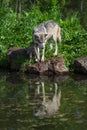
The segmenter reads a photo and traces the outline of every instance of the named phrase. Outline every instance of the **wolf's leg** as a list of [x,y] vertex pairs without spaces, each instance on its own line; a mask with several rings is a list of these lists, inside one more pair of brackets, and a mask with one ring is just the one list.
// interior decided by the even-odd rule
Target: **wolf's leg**
[[57,41],[55,41],[55,50],[54,55],[55,57],[58,53],[58,48]]
[[49,39],[48,42],[50,46],[51,51],[53,48],[51,41],[51,39]]
[[57,40],[57,33],[55,33],[54,32],[53,37],[55,44],[55,50],[54,55],[55,57],[58,53],[58,49]]
[[30,54],[30,64],[32,60],[32,54]]
[[37,48],[38,54],[38,60],[40,60],[40,52],[39,47]]
[[44,61],[44,57],[45,49],[45,45],[44,48],[42,50],[42,56],[41,61]]
[[53,43],[49,42],[50,49],[52,50],[53,48],[52,44]]
[[39,61],[40,59],[40,52],[38,47],[35,47],[36,59],[36,61]]
[[60,44],[61,42],[61,31],[60,33],[61,29],[59,26],[58,30],[57,34],[58,32],[57,37]]

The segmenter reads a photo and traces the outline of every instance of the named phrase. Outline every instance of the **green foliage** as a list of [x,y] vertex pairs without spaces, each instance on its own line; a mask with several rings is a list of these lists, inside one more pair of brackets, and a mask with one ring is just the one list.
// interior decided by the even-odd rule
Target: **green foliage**
[[[0,36],[0,64],[1,64],[3,60],[3,63],[6,63],[6,52],[10,45],[18,46],[23,47],[27,47],[32,40],[32,31],[35,26],[43,21],[49,20],[51,19],[57,22],[61,27],[62,42],[59,46],[59,53],[64,55],[66,59],[66,64],[68,67],[70,63],[73,58],[83,55],[86,55],[87,53],[87,33],[82,27],[80,24],[80,21],[78,17],[77,18],[77,13],[73,13],[73,14],[71,17],[70,15],[64,19],[62,19],[62,15],[60,12],[60,10],[56,2],[57,1],[52,1],[51,6],[49,1],[48,3],[48,10],[44,10],[40,8],[42,6],[32,6],[32,8],[28,11],[23,11],[23,13],[22,14],[18,14],[14,13],[11,9],[7,11],[2,9],[0,11],[0,18],[1,16],[0,25],[1,25],[0,28],[1,35]],[[54,49],[52,50],[51,51],[48,44],[46,47],[46,58],[49,58],[53,56]]]
[[64,21],[60,20],[60,24],[62,28],[62,40],[63,38],[62,44],[64,45],[61,45],[61,53],[63,53],[67,60],[66,61],[66,65],[69,65],[72,59],[82,55],[86,55],[87,53],[87,32],[81,27],[79,19],[78,20],[77,16],[74,15],[74,16],[70,18],[66,18]]

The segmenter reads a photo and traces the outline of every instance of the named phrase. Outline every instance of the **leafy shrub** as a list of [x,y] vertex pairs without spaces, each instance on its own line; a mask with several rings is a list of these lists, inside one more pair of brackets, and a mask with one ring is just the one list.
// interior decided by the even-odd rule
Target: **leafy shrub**
[[[60,12],[58,8],[54,2],[52,7],[52,5],[50,6],[48,11],[42,11],[39,6],[33,6],[31,10],[27,12],[24,11],[23,14],[17,16],[12,10],[8,10],[8,12],[0,10],[0,18],[1,16],[0,25],[1,25],[0,28],[1,35],[0,36],[0,64],[2,61],[6,62],[5,59],[6,52],[9,46],[11,45],[23,47],[27,47],[32,40],[32,31],[35,26],[43,21],[52,19],[53,20],[57,22],[61,27],[62,43],[63,44],[59,45],[59,53],[63,53],[66,59],[66,64],[68,67],[70,63],[73,58],[83,55],[87,54],[87,32],[81,27],[79,18],[78,18],[76,14],[75,14],[71,17],[67,17],[66,19],[62,20]],[[52,51],[49,49],[49,45],[46,45],[46,58],[49,58],[54,55],[53,54],[54,48]]]
[[78,19],[76,15],[70,18],[66,18],[64,21],[60,20],[60,24],[62,27],[62,36],[63,40],[62,43],[63,45],[61,47],[61,54],[62,52],[65,56],[67,60],[65,61],[67,61],[67,65],[69,65],[72,59],[76,58],[77,57],[82,55],[86,55],[87,53],[87,32],[82,28],[80,24],[80,20]]

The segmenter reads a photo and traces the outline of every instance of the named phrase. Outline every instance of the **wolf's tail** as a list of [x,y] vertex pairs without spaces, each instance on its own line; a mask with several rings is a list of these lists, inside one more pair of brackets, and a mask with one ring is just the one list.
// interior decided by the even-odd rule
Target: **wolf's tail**
[[57,36],[58,40],[61,44],[62,39],[61,38],[61,29],[58,25]]

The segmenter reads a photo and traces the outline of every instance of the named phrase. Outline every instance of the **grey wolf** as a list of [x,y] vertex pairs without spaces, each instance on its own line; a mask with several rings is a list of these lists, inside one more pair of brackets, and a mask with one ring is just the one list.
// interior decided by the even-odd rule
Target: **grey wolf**
[[48,21],[43,22],[35,27],[34,27],[32,35],[34,43],[36,44],[36,46],[38,54],[38,59],[36,60],[40,60],[40,52],[39,48],[42,48],[42,56],[41,61],[44,61],[45,45],[48,40],[49,45],[50,44],[50,45],[52,49],[52,44],[50,42],[52,38],[54,40],[55,44],[55,50],[54,55],[57,55],[58,51],[57,39],[60,43],[61,41],[61,35],[60,31],[61,33],[61,29],[59,25],[53,21],[51,20],[50,20]]

